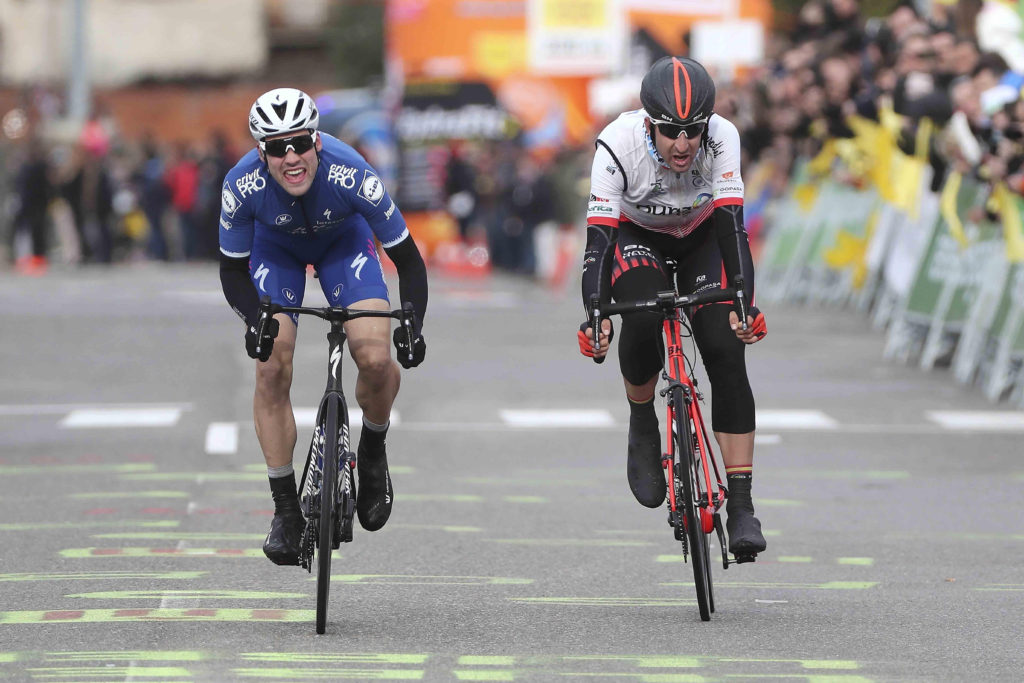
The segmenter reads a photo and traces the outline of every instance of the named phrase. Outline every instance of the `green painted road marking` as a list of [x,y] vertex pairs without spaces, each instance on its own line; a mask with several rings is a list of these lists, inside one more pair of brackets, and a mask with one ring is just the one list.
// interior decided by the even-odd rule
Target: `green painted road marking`
[[605,547],[637,547],[654,545],[654,543],[646,541],[594,539],[484,539],[485,541],[494,543],[518,545],[559,546],[582,546]]
[[148,580],[186,580],[204,577],[209,572],[203,571],[142,572],[136,571],[111,571],[109,572],[66,573],[30,573],[0,574],[0,581],[43,581],[92,580],[110,579],[117,580],[129,580],[133,579]]
[[348,574],[344,575],[332,575],[331,580],[349,583],[402,585],[525,585],[533,583],[533,579],[523,578],[495,577],[467,576],[415,575],[375,575]]
[[606,606],[629,607],[670,607],[687,606],[696,604],[696,600],[668,598],[626,597],[511,597],[506,600],[535,604],[545,604],[579,606],[596,606],[601,607]]
[[30,465],[18,466],[0,465],[0,475],[25,475],[46,474],[58,476],[68,474],[86,474],[90,473],[101,474],[114,474],[125,475],[130,473],[155,472],[156,466],[152,463],[123,463],[121,464],[76,464]]
[[457,680],[464,681],[515,681],[515,674],[513,671],[495,670],[458,670],[452,670]]
[[875,558],[865,557],[841,557],[836,559],[836,562],[841,565],[866,566],[873,566],[875,562]]
[[806,505],[804,501],[793,499],[766,499],[758,498],[758,505],[768,507],[800,507]]
[[782,563],[811,563],[814,561],[812,557],[808,556],[778,556],[775,561]]
[[129,590],[127,591],[105,591],[71,594],[63,596],[69,598],[100,599],[133,599],[144,600],[187,599],[238,600],[253,599],[258,600],[273,599],[307,598],[309,594],[299,593],[228,590]]
[[91,538],[102,539],[154,540],[218,541],[242,541],[263,540],[267,534],[253,533],[209,532],[117,532],[91,535]]
[[444,502],[467,503],[482,503],[486,500],[484,496],[473,494],[408,494],[402,493],[402,500],[412,502]]
[[231,671],[239,678],[278,679],[303,680],[312,679],[326,679],[333,680],[346,679],[369,680],[423,680],[425,672],[421,670],[385,669],[326,669],[304,668],[236,668]]
[[516,495],[507,495],[502,497],[504,501],[512,503],[529,504],[538,504],[547,503],[548,499],[542,496],[524,495],[514,496]]
[[19,657],[19,653],[7,652],[0,652],[0,663],[12,663],[18,661]]
[[315,610],[251,609],[232,608],[224,609],[208,609],[142,608],[144,609],[100,609],[33,611],[14,611],[0,612],[0,624],[82,623],[136,622],[155,621],[198,621],[231,622],[267,621],[288,622],[312,622],[315,618]]
[[69,661],[140,661],[144,662],[167,661],[202,661],[209,658],[206,654],[200,651],[162,651],[147,650],[143,651],[109,651],[75,652],[49,652],[45,654],[45,660],[53,662]]
[[44,523],[18,523],[0,524],[0,531],[35,531],[48,530],[106,528],[127,527],[160,528],[174,528],[180,525],[179,520],[103,520],[101,521],[73,522],[75,521]]
[[152,490],[148,491],[128,491],[98,492],[78,493],[67,496],[73,499],[98,499],[102,500],[113,499],[129,499],[140,498],[144,499],[157,498],[187,498],[190,494],[184,491],[158,490]]
[[76,680],[95,680],[99,678],[106,680],[145,680],[149,679],[161,681],[192,680],[192,674],[188,669],[180,667],[149,667],[132,665],[124,667],[107,666],[99,670],[94,667],[35,667],[26,669],[32,673],[32,679],[69,681]]
[[156,472],[120,474],[117,479],[128,481],[185,481],[198,483],[213,482],[247,482],[266,481],[267,477],[266,468],[264,467],[262,474],[241,472]]
[[268,652],[258,653],[240,653],[238,657],[244,661],[300,663],[314,663],[403,664],[424,664],[431,655],[425,654],[405,653],[360,653],[356,654],[340,653]]
[[62,557],[73,558],[145,557],[189,557],[248,558],[264,556],[261,548],[247,548],[243,549],[227,548],[156,548],[138,547],[116,548],[91,548],[84,548],[66,549],[59,552]]
[[[820,583],[771,582],[715,581],[715,587],[731,588],[778,589],[811,589],[834,590],[865,590],[877,586],[880,582],[870,581],[832,581]],[[692,581],[674,581],[659,584],[668,587],[675,587],[684,586],[692,588]]]
[[832,470],[810,469],[772,469],[769,476],[782,478],[860,480],[899,480],[911,478],[909,471],[901,470]]
[[459,666],[513,666],[515,663],[515,656],[497,656],[475,655],[460,656],[457,662]]
[[409,529],[438,530],[451,533],[478,533],[483,531],[481,527],[450,525],[438,525],[416,524],[403,524],[399,523],[390,525],[395,528]]

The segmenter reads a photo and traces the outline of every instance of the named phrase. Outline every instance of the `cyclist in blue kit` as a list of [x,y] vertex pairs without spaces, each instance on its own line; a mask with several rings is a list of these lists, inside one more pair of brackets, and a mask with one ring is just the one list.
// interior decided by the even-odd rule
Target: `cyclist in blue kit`
[[[411,361],[404,331],[396,328],[393,340],[404,368],[414,367],[423,361],[426,347],[420,330],[429,297],[425,264],[398,208],[373,168],[351,146],[318,130],[319,114],[313,98],[298,89],[278,88],[259,96],[249,112],[249,129],[257,144],[227,175],[223,185],[219,233],[221,284],[228,303],[244,321],[246,353],[257,359],[254,404],[254,425],[266,462],[276,512],[262,550],[275,564],[297,564],[303,526],[292,462],[296,431],[290,395],[298,317],[279,313],[271,324],[268,339],[255,338],[260,296],[268,295],[275,304],[300,305],[304,294],[307,264],[314,266],[330,306],[386,310],[391,308],[376,246],[376,239],[397,268],[401,301],[412,302],[417,316]],[[384,447],[391,408],[400,386],[400,371],[391,357],[388,339],[390,319],[362,318],[345,323],[350,352],[357,367],[356,399],[364,415],[357,453],[357,514],[361,525],[370,532],[382,528],[390,516],[393,494]]]

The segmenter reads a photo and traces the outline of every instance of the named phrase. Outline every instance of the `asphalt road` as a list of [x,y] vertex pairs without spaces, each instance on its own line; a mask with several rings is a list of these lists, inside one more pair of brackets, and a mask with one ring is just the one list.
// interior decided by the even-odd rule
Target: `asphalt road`
[[[360,529],[335,559],[328,633],[314,635],[315,580],[301,569],[272,566],[259,551],[273,507],[251,421],[252,363],[244,354],[241,326],[222,300],[214,266],[144,266],[56,272],[34,280],[0,273],[0,362],[0,679],[20,681],[409,680],[515,681],[616,680],[657,682],[774,679],[825,681],[1020,680],[1024,657],[1020,643],[1024,582],[1024,465],[1020,464],[1024,413],[991,404],[941,371],[929,373],[882,361],[882,337],[861,314],[779,306],[767,310],[769,334],[747,357],[760,415],[753,493],[770,547],[755,563],[714,569],[717,611],[708,624],[699,621],[690,572],[662,512],[634,502],[624,478],[626,408],[615,361],[597,367],[577,354],[574,331],[581,313],[577,295],[510,279],[432,281],[425,365],[404,375],[388,447],[397,498],[390,524],[373,535]],[[300,420],[299,462],[310,434],[309,417],[324,387],[326,326],[302,321],[293,399]]]

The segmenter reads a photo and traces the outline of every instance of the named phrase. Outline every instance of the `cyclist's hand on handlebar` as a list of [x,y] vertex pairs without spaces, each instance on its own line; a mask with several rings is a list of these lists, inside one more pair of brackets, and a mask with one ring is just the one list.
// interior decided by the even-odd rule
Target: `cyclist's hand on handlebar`
[[426,347],[422,334],[416,336],[413,341],[412,360],[409,359],[409,351],[407,333],[404,327],[400,326],[394,329],[393,338],[393,342],[397,352],[397,359],[404,369],[409,369],[417,366],[424,360]]
[[593,340],[593,331],[589,320],[581,324],[577,333],[578,341],[581,354],[589,358],[604,358],[608,352],[614,333],[613,327],[610,319],[605,318],[601,322],[600,347],[596,350]]
[[279,331],[279,322],[273,318],[268,318],[264,336],[262,340],[258,339],[256,326],[251,326],[247,328],[245,335],[245,342],[247,354],[253,359],[257,359],[262,362],[266,362],[270,357],[273,349],[274,341]]
[[740,340],[747,344],[752,344],[762,339],[767,333],[765,317],[763,313],[755,306],[751,306],[748,310],[747,323],[747,328],[745,331],[739,324],[739,319],[736,311],[731,311],[729,315],[730,324],[736,335]]

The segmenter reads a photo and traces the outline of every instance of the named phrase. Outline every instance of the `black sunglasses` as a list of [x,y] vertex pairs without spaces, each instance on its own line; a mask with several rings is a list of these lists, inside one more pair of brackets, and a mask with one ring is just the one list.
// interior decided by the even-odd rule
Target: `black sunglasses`
[[301,155],[307,152],[314,147],[315,143],[312,135],[308,133],[298,135],[270,140],[261,141],[261,146],[264,152],[269,156],[277,158],[285,157],[290,149],[294,151],[297,155]]
[[687,139],[692,139],[702,135],[707,125],[706,121],[687,125],[682,125],[652,120],[651,123],[654,126],[666,137],[673,140],[678,139],[681,134]]

